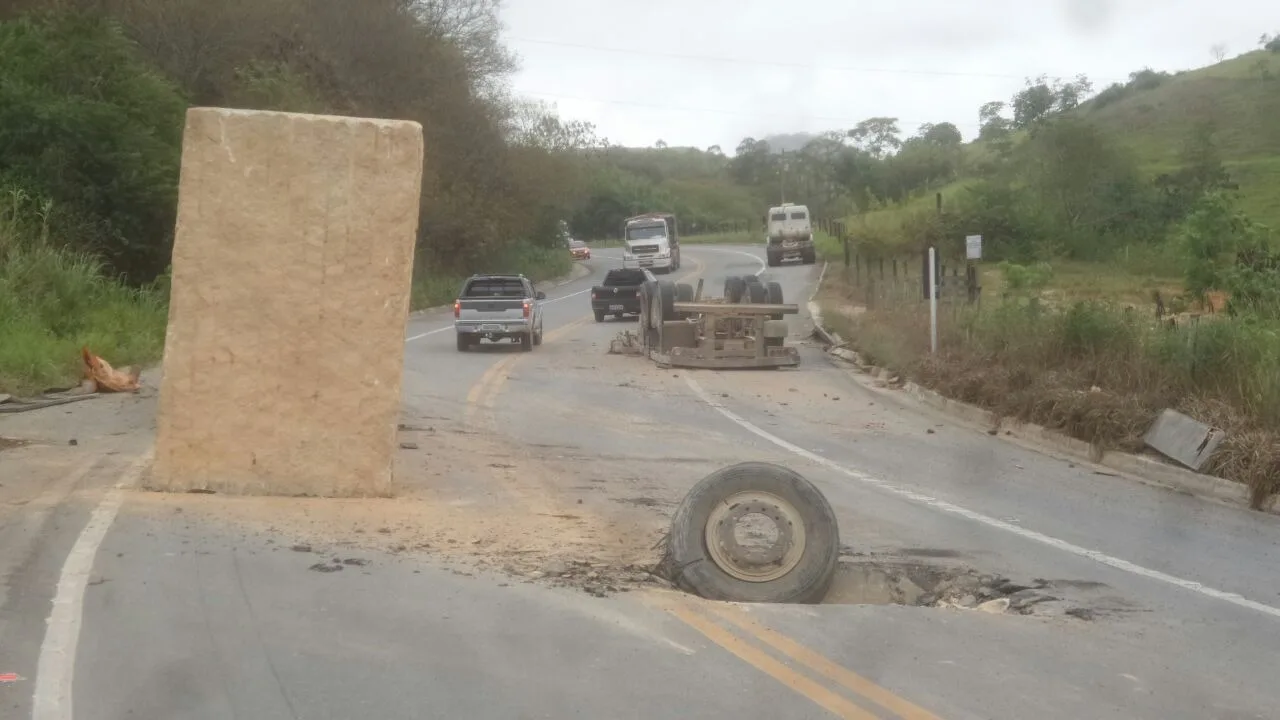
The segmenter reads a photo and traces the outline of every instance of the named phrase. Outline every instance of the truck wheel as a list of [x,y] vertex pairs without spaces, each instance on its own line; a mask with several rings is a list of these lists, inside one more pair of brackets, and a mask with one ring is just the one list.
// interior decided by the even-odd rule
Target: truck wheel
[[521,335],[520,340],[521,350],[524,352],[531,352],[533,348],[533,332],[529,332]]
[[659,323],[678,319],[675,312],[674,307],[677,292],[675,283],[668,281],[660,281],[658,284],[658,297],[660,305]]
[[603,322],[605,317],[605,311],[597,309],[593,311],[595,320],[595,322]]
[[457,351],[462,352],[468,351],[472,344],[468,336],[461,334],[456,334]]
[[745,289],[746,282],[739,276],[731,276],[726,279],[724,289],[724,297],[726,302],[735,304],[741,302]]
[[675,287],[676,293],[676,302],[692,302],[694,295],[694,289],[692,285],[685,283],[677,283]]
[[[818,603],[824,598],[836,570],[839,553],[839,535],[836,517],[822,493],[801,475],[774,463],[746,462],[720,469],[699,481],[684,498],[673,516],[665,564],[672,572],[671,580],[683,589],[708,599],[741,602]],[[777,538],[769,547],[744,547],[735,535],[740,521],[749,518],[772,524]]]
[[769,253],[767,255],[767,265],[770,267],[775,267],[780,266],[781,262],[777,254]]
[[758,282],[747,284],[747,297],[743,300],[752,304],[763,304],[768,302],[768,292],[765,286]]
[[812,264],[816,263],[816,251],[811,250],[804,253],[803,260],[804,264]]
[[543,332],[540,327],[539,330],[534,334],[533,339],[533,344],[536,346],[540,346],[543,341]]
[[[781,286],[778,282],[772,281],[765,284],[767,295],[767,302],[770,304],[784,304],[783,293]],[[774,320],[783,320],[783,313],[776,313],[770,318]]]
[[762,282],[759,276],[754,274],[747,274],[742,276],[745,283],[749,284],[758,284]]

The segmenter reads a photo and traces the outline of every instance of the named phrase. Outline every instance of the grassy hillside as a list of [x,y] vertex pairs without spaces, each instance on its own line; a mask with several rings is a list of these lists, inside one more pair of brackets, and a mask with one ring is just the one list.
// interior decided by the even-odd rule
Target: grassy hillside
[[1273,228],[1280,228],[1280,53],[1259,50],[1198,70],[1173,75],[1152,88],[1128,92],[1113,102],[1100,104],[1097,99],[1083,106],[1083,114],[1132,149],[1152,175],[1178,167],[1177,155],[1197,126],[1206,125],[1214,129],[1214,138],[1229,173],[1241,188],[1241,208],[1255,219]]
[[[1146,71],[1135,73],[1132,81],[1105,89],[1070,114],[1090,122],[1120,146],[1133,153],[1143,174],[1151,178],[1180,169],[1180,155],[1198,128],[1209,129],[1227,172],[1240,189],[1240,209],[1259,223],[1280,230],[1280,53],[1258,50],[1197,70],[1169,73]],[[994,153],[989,143],[978,141],[965,145],[964,176],[936,189],[916,191],[908,201],[872,211],[855,220],[875,230],[897,227],[907,215],[933,207],[933,193],[940,191],[948,205],[973,183],[973,176]]]

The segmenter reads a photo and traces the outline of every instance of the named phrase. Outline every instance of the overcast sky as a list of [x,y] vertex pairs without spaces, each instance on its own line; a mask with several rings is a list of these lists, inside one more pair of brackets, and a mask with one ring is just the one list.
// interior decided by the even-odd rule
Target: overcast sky
[[1090,76],[1097,90],[1145,66],[1160,70],[1190,69],[1213,63],[1212,46],[1222,43],[1229,57],[1256,48],[1259,35],[1280,30],[1280,4],[1274,0],[928,0],[906,2],[838,0],[505,0],[506,42],[520,57],[522,69],[514,79],[515,92],[555,103],[561,116],[595,122],[601,134],[617,145],[650,146],[660,139],[671,145],[720,146],[729,154],[743,137],[788,132],[845,129],[870,116],[897,116],[907,134],[924,122],[953,121],[969,140],[977,131],[977,106],[989,100],[1007,100],[1029,76]]

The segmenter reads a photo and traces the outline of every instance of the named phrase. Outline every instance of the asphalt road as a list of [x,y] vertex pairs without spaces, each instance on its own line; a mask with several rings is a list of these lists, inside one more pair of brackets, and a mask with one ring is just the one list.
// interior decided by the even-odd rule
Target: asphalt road
[[[1030,583],[1037,578],[1074,614],[992,615],[974,611],[886,605],[722,606],[666,592],[638,591],[598,598],[573,588],[552,588],[421,552],[390,552],[335,544],[320,560],[349,561],[341,572],[310,572],[319,552],[296,552],[285,526],[252,533],[192,511],[198,498],[164,504],[114,488],[144,454],[153,398],[115,398],[19,420],[0,419],[0,431],[49,443],[0,453],[0,679],[0,717],[50,719],[81,718],[774,718],[1271,718],[1279,712],[1271,660],[1280,644],[1280,527],[1273,518],[1142,485],[1024,449],[872,391],[805,341],[807,319],[791,321],[805,363],[797,370],[725,373],[660,370],[643,359],[605,355],[611,337],[634,322],[593,322],[586,293],[614,261],[600,251],[585,278],[548,290],[545,344],[529,354],[505,346],[458,354],[446,313],[415,315],[406,333],[405,422],[432,427],[402,462],[412,489],[468,505],[499,504],[508,479],[536,452],[560,472],[539,485],[569,505],[604,514],[644,499],[656,524],[686,489],[712,469],[747,458],[785,463],[817,482],[839,514],[843,540],[857,555],[956,564]],[[716,293],[728,274],[756,273],[782,283],[788,302],[808,299],[815,267],[764,268],[759,248],[688,246],[682,277],[702,276]],[[467,468],[433,450],[438,443],[489,441]],[[533,528],[554,545],[559,527],[550,515]],[[67,422],[80,441],[66,448]]]

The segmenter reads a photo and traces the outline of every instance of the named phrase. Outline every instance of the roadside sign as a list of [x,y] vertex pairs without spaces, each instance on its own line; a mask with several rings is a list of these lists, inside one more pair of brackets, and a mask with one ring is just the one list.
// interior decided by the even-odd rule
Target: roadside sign
[[982,235],[971,235],[966,237],[966,259],[971,260],[980,260],[982,256]]

